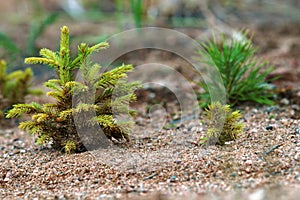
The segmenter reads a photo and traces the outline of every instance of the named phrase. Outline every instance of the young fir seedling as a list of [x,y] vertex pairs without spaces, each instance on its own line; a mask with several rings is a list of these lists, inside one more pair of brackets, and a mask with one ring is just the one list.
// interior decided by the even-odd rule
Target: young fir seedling
[[7,74],[7,66],[5,61],[4,60],[0,60],[0,121],[2,126],[5,126],[4,119],[4,113],[9,109],[15,104],[20,103],[24,103],[25,101],[25,97],[28,95],[39,95],[43,92],[40,90],[30,89],[30,88],[33,75],[32,69],[28,68],[23,71],[19,70],[11,72],[12,73]]
[[222,105],[221,103],[217,102],[212,102],[214,103],[210,104],[206,110],[207,118],[209,120],[208,125],[208,129],[204,138],[201,138],[201,143],[204,145],[212,145],[216,144],[219,145],[223,145],[227,142],[235,140],[239,138],[239,134],[243,131],[243,124],[239,122],[241,115],[239,111],[234,111],[232,112],[229,105]]
[[[256,102],[260,104],[265,104],[269,105],[273,104],[272,98],[273,96],[271,88],[271,85],[266,82],[267,76],[273,69],[269,66],[267,62],[258,60],[255,56],[256,50],[252,44],[251,39],[247,39],[247,32],[238,33],[243,37],[239,38],[233,37],[228,41],[223,34],[221,37],[221,43],[218,42],[214,34],[213,35],[212,41],[208,40],[200,43],[201,47],[197,53],[202,57],[198,59],[207,65],[216,67],[219,71],[225,87],[227,103],[233,105],[240,102],[249,101]],[[209,93],[207,85],[200,83],[205,92],[200,95],[200,99],[202,100],[204,106],[209,103]]]
[[[42,144],[52,141],[52,148],[65,151],[66,153],[75,152],[79,152],[87,150],[85,145],[93,144],[94,141],[101,139],[101,133],[98,127],[100,126],[106,136],[110,139],[114,138],[118,140],[129,139],[128,133],[133,125],[131,121],[126,121],[116,122],[113,114],[120,113],[131,114],[135,112],[128,109],[128,103],[136,100],[136,96],[133,92],[140,84],[136,82],[126,83],[127,73],[134,68],[130,65],[124,65],[105,72],[100,73],[100,66],[91,62],[89,58],[92,53],[108,47],[108,43],[103,42],[90,47],[87,44],[83,43],[78,46],[78,55],[72,60],[69,47],[69,29],[65,26],[61,29],[60,52],[54,52],[45,48],[40,50],[41,57],[31,57],[25,59],[25,63],[32,64],[42,63],[52,66],[57,74],[57,78],[49,80],[43,84],[51,90],[46,95],[55,98],[56,103],[48,103],[41,105],[35,102],[28,104],[17,104],[8,112],[7,117],[18,117],[25,113],[33,116],[31,120],[20,123],[19,127],[29,132],[38,136],[37,143]],[[77,133],[76,128],[85,128],[87,135],[83,144],[82,138]],[[79,69],[82,78],[77,80],[75,76]],[[90,130],[94,129],[96,133],[91,135]],[[79,116],[76,122],[74,121],[75,116]],[[118,85],[118,91],[114,90]],[[94,112],[94,116],[89,114]]]

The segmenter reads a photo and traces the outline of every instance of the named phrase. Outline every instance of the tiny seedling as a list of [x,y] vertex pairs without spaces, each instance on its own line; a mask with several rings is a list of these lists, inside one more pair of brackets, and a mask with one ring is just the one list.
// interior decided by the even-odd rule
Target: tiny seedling
[[238,122],[242,116],[241,115],[239,111],[233,111],[232,113],[230,106],[228,105],[222,105],[222,104],[218,102],[214,102],[205,109],[208,121],[208,129],[204,138],[201,138],[201,143],[204,145],[212,145],[216,144],[219,145],[223,145],[227,142],[229,142],[235,140],[239,138],[239,134],[243,131],[243,124],[239,122]]
[[[133,92],[139,85],[138,81],[129,83],[126,81],[127,73],[133,69],[132,65],[124,65],[105,72],[100,72],[101,66],[90,61],[90,55],[93,53],[108,47],[108,43],[104,42],[89,47],[86,43],[81,43],[78,47],[78,55],[72,60],[69,45],[69,28],[65,26],[61,29],[60,52],[54,52],[45,48],[40,50],[41,57],[32,57],[24,59],[26,64],[46,64],[54,68],[57,75],[56,79],[49,80],[43,84],[51,90],[46,94],[57,101],[53,103],[40,104],[35,102],[28,104],[16,104],[7,114],[7,118],[18,117],[24,114],[28,114],[32,116],[31,120],[25,121],[20,123],[19,127],[33,134],[38,136],[37,143],[40,144],[51,143],[54,149],[61,150],[67,153],[75,152],[79,152],[87,150],[86,146],[102,139],[102,132],[96,127],[100,126],[106,137],[110,139],[114,138],[120,141],[124,139],[129,140],[128,134],[132,127],[133,121],[118,121],[113,117],[118,114],[131,114],[135,113],[126,106],[131,102],[136,100],[136,96]],[[92,136],[90,131],[86,131],[84,138],[85,144],[77,133],[77,128],[87,128],[87,130],[95,130]],[[76,76],[78,69],[83,79],[76,80]],[[75,116],[79,116],[82,122],[74,122]],[[113,98],[114,93],[118,93],[117,97]],[[94,101],[87,100],[94,96]],[[94,116],[88,115],[92,112]],[[115,90],[118,85],[118,91]]]
[[[267,82],[267,76],[273,69],[267,63],[256,58],[255,54],[257,50],[252,44],[251,39],[247,39],[247,32],[238,33],[243,37],[239,38],[232,37],[228,40],[226,39],[224,33],[221,37],[221,41],[219,44],[214,34],[211,41],[200,42],[201,48],[198,49],[199,61],[207,65],[218,69],[225,87],[227,103],[233,105],[241,102],[250,101],[262,104],[272,105],[273,103],[272,99],[273,95],[272,90],[272,85]],[[200,100],[204,106],[208,104],[210,100],[208,86],[201,82],[200,85],[206,91],[200,95]],[[218,85],[218,83],[212,83],[212,85]]]
[[12,108],[12,105],[19,103],[24,103],[25,101],[25,97],[28,95],[38,95],[42,94],[42,90],[32,89],[30,88],[33,76],[33,71],[29,68],[25,69],[24,71],[20,70],[14,71],[10,73],[7,73],[7,66],[5,61],[4,60],[0,60],[0,121],[3,127],[4,125],[5,127],[4,118],[4,114],[8,109]]

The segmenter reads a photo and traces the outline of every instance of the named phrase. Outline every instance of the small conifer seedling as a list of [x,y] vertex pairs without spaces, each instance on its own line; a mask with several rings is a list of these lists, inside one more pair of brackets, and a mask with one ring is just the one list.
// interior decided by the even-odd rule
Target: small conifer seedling
[[9,109],[15,104],[20,103],[25,103],[25,97],[28,95],[39,95],[43,92],[41,90],[33,89],[30,88],[33,75],[31,68],[28,68],[23,71],[21,70],[14,71],[10,73],[7,73],[7,66],[5,61],[4,60],[0,60],[0,120],[2,125],[4,126],[4,113]]
[[241,119],[241,115],[239,111],[233,111],[232,113],[230,106],[228,105],[222,105],[221,103],[217,102],[212,102],[214,103],[210,104],[206,110],[207,118],[209,120],[208,127],[209,127],[204,138],[202,138],[202,144],[211,145],[217,144],[218,145],[223,145],[227,142],[235,140],[239,138],[239,134],[243,131],[243,124],[237,121]]
[[[128,134],[132,125],[132,121],[125,121],[117,122],[113,114],[118,113],[134,113],[126,105],[131,102],[137,100],[134,91],[140,84],[136,82],[127,83],[126,79],[128,73],[134,68],[130,65],[123,65],[114,69],[100,73],[100,65],[94,64],[90,61],[90,55],[94,52],[108,47],[108,43],[103,42],[90,47],[87,44],[83,43],[78,46],[78,55],[72,60],[69,47],[69,29],[65,26],[61,28],[60,52],[54,52],[45,48],[40,50],[41,57],[31,57],[25,59],[25,63],[32,64],[46,64],[54,68],[58,78],[49,80],[43,84],[51,90],[46,94],[55,99],[56,103],[47,103],[42,105],[35,102],[28,104],[17,104],[8,112],[7,117],[18,117],[23,114],[27,114],[32,115],[32,120],[21,122],[18,127],[38,136],[37,143],[42,144],[47,142],[51,142],[53,148],[63,151],[67,153],[74,152],[79,152],[87,150],[86,145],[87,140],[83,143],[82,138],[77,133],[77,128],[84,128],[98,130],[96,126],[100,126],[106,136],[110,139],[114,138],[118,140],[129,139]],[[95,140],[101,138],[101,135],[93,134],[92,136],[88,130],[87,135],[91,143]],[[77,118],[83,120],[82,123],[75,122],[75,116],[81,116]],[[76,72],[80,72],[82,79],[76,79]],[[119,93],[115,99],[114,93]],[[118,85],[118,92],[114,91]],[[91,112],[95,114],[90,117]]]
[[[223,34],[219,43],[214,34],[212,41],[208,40],[200,43],[201,47],[197,52],[200,56],[199,61],[204,63],[211,67],[215,67],[219,70],[226,92],[226,97],[227,103],[233,105],[237,103],[248,101],[256,102],[256,103],[269,105],[273,104],[272,98],[274,95],[272,92],[272,85],[267,82],[267,77],[270,72],[272,72],[273,68],[269,66],[267,62],[259,60],[255,55],[257,50],[253,45],[251,39],[247,39],[247,32],[241,32],[240,34],[242,38],[231,37],[229,41]],[[210,103],[209,89],[205,84],[201,83],[199,85],[206,91],[200,95],[203,107]],[[214,84],[218,85],[218,83],[212,83],[212,87]]]

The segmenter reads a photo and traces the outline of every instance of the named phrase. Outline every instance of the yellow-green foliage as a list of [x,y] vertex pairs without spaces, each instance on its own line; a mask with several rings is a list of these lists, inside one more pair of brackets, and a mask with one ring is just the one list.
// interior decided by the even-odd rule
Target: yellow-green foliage
[[63,147],[65,152],[69,154],[70,153],[72,153],[76,151],[76,145],[73,141],[69,140],[65,142],[64,147]]
[[[67,153],[85,151],[86,149],[85,145],[89,145],[93,146],[95,141],[101,139],[101,131],[96,128],[101,127],[105,135],[110,139],[114,138],[118,140],[129,139],[128,133],[131,129],[133,124],[129,121],[121,122],[117,122],[112,114],[124,114],[133,113],[128,107],[129,103],[137,99],[133,92],[140,84],[136,82],[127,83],[126,79],[128,73],[134,68],[130,65],[124,65],[105,72],[100,73],[100,65],[92,63],[89,58],[91,53],[108,48],[108,43],[104,42],[91,46],[83,43],[78,46],[78,53],[76,57],[72,59],[69,47],[69,29],[65,26],[61,28],[60,52],[54,52],[45,48],[40,50],[40,57],[31,57],[25,59],[25,63],[32,64],[45,64],[53,67],[57,75],[56,79],[49,80],[43,84],[51,90],[46,94],[55,99],[56,103],[48,103],[41,105],[34,102],[30,104],[17,104],[8,112],[7,117],[18,117],[23,114],[33,115],[31,120],[20,123],[19,127],[29,132],[38,136],[37,144],[42,144],[46,142],[52,142],[52,147],[56,149],[65,151]],[[83,142],[82,137],[77,134],[77,128],[86,130],[96,130],[95,134],[91,135],[90,131],[87,131]],[[76,72],[81,72],[81,80],[76,80]],[[93,102],[89,99],[93,97]]]
[[243,124],[239,122],[238,122],[241,118],[242,117],[239,111],[233,111],[232,113],[230,106],[228,105],[222,105],[222,104],[218,102],[214,102],[205,110],[209,121],[208,128],[206,135],[202,140],[202,144],[213,145],[213,144],[224,145],[225,143],[236,139],[239,138],[239,134],[243,131]]
[[31,95],[29,94],[36,95],[41,94],[41,90],[34,90],[30,89],[31,82],[33,75],[33,71],[29,68],[25,69],[25,71],[17,70],[7,74],[6,70],[7,66],[5,61],[4,60],[0,60],[0,120],[3,126],[3,117],[5,112],[12,107],[13,104],[20,103],[24,103],[26,95]]

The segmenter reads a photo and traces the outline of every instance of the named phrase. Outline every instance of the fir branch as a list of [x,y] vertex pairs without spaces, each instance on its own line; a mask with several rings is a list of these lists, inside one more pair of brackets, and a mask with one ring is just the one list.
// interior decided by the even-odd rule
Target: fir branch
[[54,61],[59,61],[59,56],[55,53],[57,52],[54,52],[46,48],[44,48],[40,50],[40,56]]
[[98,106],[93,104],[79,103],[76,107],[75,111],[74,109],[75,113],[79,113],[83,112],[92,111],[90,110],[94,111],[98,109]]
[[89,53],[97,52],[97,51],[105,49],[109,47],[109,44],[106,42],[102,42],[100,43],[88,48]]
[[86,44],[85,43],[81,43],[78,47],[78,54],[76,58],[72,61],[69,67],[70,70],[73,70],[77,68],[81,67],[82,63],[86,60],[88,56],[87,51],[88,48]]
[[61,80],[57,79],[51,79],[47,81],[47,82],[51,83],[62,86],[62,84]]
[[129,72],[133,69],[132,65],[123,65],[119,67],[111,70],[102,74],[101,75],[98,82],[95,83],[96,88],[106,88],[112,86],[114,87],[120,79],[128,77],[126,73]]
[[49,115],[44,113],[40,113],[36,114],[32,116],[32,120],[37,122],[40,123],[45,121],[49,119]]
[[110,129],[116,126],[115,121],[112,115],[100,115],[93,118],[99,123],[99,124],[105,128]]
[[27,131],[32,134],[36,135],[37,134],[41,134],[43,133],[43,129],[39,123],[35,121],[30,120],[30,121],[21,122],[19,126],[19,128]]
[[32,57],[28,57],[30,58],[25,58],[25,63],[28,64],[44,64],[54,67],[58,69],[60,65],[58,61],[56,61],[46,58]]
[[[82,67],[81,65],[80,69],[83,74],[84,81],[89,82],[87,83],[93,87],[95,83],[96,83],[99,78],[99,74],[101,66],[97,64],[92,65],[88,63],[82,63]],[[87,67],[87,66],[91,66],[92,67]]]
[[69,39],[69,30],[67,26],[63,26],[61,30],[60,50],[60,65],[59,72],[60,80],[64,83],[70,81],[70,72],[68,68],[71,66],[69,66],[70,58]]
[[11,110],[9,110],[6,117],[8,118],[19,117],[23,114],[25,113],[28,114],[38,113],[43,111],[43,109],[41,105],[35,102],[30,103],[32,104],[15,104]]
[[47,104],[43,104],[43,109],[44,113],[45,113],[51,116],[56,115],[59,111],[60,106],[58,104],[54,103],[45,103]]
[[82,93],[88,91],[89,89],[89,87],[79,82],[74,81],[70,81],[66,83],[65,86],[65,87],[69,89],[72,94],[78,93]]
[[121,96],[113,99],[113,101],[111,101],[110,106],[114,109],[112,110],[114,114],[119,114],[123,113],[128,114],[129,107],[129,103],[130,103],[132,98],[132,94],[126,94],[128,95]]
[[48,88],[56,91],[57,92],[62,92],[63,90],[60,85],[56,85],[58,84],[54,82],[51,82],[50,80],[46,82],[45,81],[44,86]]
[[95,102],[96,104],[106,101],[106,100],[111,98],[114,90],[114,88],[106,88],[101,92],[103,93],[99,94],[95,100]]
[[73,114],[74,112],[75,114],[75,109],[73,108],[71,109],[65,110],[61,112],[60,111],[59,118],[64,121],[65,120],[66,120],[72,116]]
[[63,26],[61,30],[61,34],[60,47],[60,54],[62,61],[62,65],[64,66],[68,65],[70,56],[69,53],[70,52],[69,47],[69,30],[67,26]]
[[38,145],[42,145],[50,141],[52,139],[48,136],[50,135],[44,134],[42,134],[37,138],[36,143]]
[[55,98],[57,101],[62,102],[64,101],[65,97],[63,93],[58,91],[50,91],[46,93],[47,96]]

